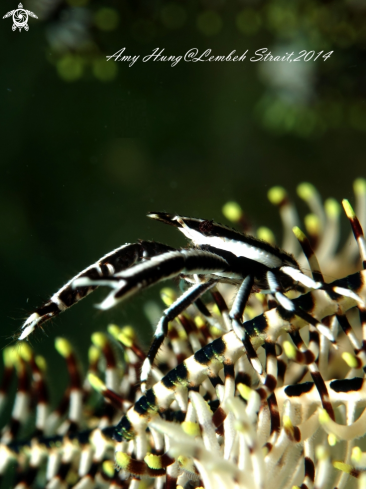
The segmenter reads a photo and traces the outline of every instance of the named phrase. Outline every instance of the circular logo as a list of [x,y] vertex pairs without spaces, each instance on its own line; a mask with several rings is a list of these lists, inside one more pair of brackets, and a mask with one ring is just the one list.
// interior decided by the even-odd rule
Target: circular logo
[[24,28],[27,26],[28,18],[28,14],[26,10],[22,9],[18,9],[14,11],[13,15],[13,19],[14,25],[13,24],[14,30],[19,27],[19,29]]

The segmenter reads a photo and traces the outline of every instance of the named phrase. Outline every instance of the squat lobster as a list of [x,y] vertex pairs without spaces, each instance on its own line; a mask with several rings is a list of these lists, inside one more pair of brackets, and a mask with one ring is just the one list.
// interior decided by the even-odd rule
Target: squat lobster
[[37,309],[24,323],[19,336],[19,340],[25,339],[46,321],[62,312],[83,298],[100,285],[110,286],[113,290],[98,307],[102,309],[107,309],[138,291],[166,279],[179,276],[191,285],[172,305],[165,310],[157,326],[154,337],[141,371],[141,388],[144,393],[152,364],[167,332],[169,322],[173,320],[188,307],[198,301],[201,296],[220,282],[240,285],[229,315],[232,329],[243,344],[253,366],[261,376],[263,371],[242,320],[245,307],[251,291],[260,291],[273,294],[284,313],[298,316],[314,326],[333,343],[334,339],[329,329],[297,305],[284,294],[289,290],[297,290],[302,293],[307,289],[321,289],[362,302],[355,292],[345,288],[328,285],[321,281],[316,281],[302,273],[298,264],[292,255],[266,242],[212,221],[179,216],[160,212],[147,214],[149,217],[177,227],[187,238],[191,240],[195,247],[176,250],[166,245],[154,242],[144,241],[132,244],[126,244],[104,256],[97,262],[79,273],[51,297],[49,301]]

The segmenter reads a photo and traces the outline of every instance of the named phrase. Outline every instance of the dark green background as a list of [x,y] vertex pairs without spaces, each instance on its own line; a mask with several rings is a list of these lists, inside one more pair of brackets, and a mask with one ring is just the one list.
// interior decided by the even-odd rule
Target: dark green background
[[[275,209],[267,202],[267,190],[274,185],[284,185],[296,199],[296,185],[304,180],[314,183],[324,197],[353,198],[352,181],[365,173],[366,98],[365,41],[366,10],[359,1],[289,2],[223,1],[208,2],[89,2],[83,7],[90,17],[88,43],[55,49],[46,34],[56,26],[63,30],[62,21],[75,7],[64,2],[54,15],[29,21],[29,32],[11,31],[11,19],[1,20],[1,106],[2,134],[0,180],[1,342],[4,346],[30,312],[79,271],[115,247],[139,238],[160,240],[177,246],[185,244],[182,236],[158,223],[150,222],[144,215],[153,209],[222,220],[221,207],[228,200],[238,200],[257,225],[269,225],[279,234],[280,222]],[[181,55],[195,46],[202,52],[210,47],[215,55],[256,51],[264,46],[273,51],[277,47],[283,54],[291,48],[334,52],[328,61],[291,64],[286,81],[291,80],[300,64],[311,64],[312,77],[304,78],[306,97],[287,85],[274,87],[272,75],[263,76],[264,63],[251,63],[248,58],[242,63],[180,63],[172,68],[169,63],[118,63],[115,80],[101,82],[93,73],[93,65],[99,62],[103,69],[104,58],[125,46],[129,54],[149,55],[155,47],[165,48],[166,54]],[[108,292],[103,289],[46,327],[48,338],[39,333],[31,340],[37,351],[59,362],[52,345],[57,334],[69,337],[84,359],[92,330],[103,329],[113,320],[121,325],[132,322],[141,333],[148,324],[140,310],[145,297],[158,296],[156,290],[104,314],[92,308]],[[97,28],[96,14],[107,6],[119,21],[114,29]],[[75,81],[67,81],[59,74],[65,58],[83,69]],[[170,28],[164,20],[167,6],[184,13],[180,28]],[[3,15],[15,7],[16,0],[2,2]],[[37,14],[38,2],[24,4]]]

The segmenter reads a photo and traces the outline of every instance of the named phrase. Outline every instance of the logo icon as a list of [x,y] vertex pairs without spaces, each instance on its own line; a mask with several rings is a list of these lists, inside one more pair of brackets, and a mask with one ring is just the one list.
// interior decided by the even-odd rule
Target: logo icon
[[7,18],[11,16],[13,17],[13,21],[12,30],[15,31],[18,27],[20,32],[23,27],[27,32],[29,30],[28,21],[28,16],[39,19],[38,18],[33,12],[32,12],[23,8],[23,6],[20,2],[17,9],[9,12],[3,16],[3,19]]

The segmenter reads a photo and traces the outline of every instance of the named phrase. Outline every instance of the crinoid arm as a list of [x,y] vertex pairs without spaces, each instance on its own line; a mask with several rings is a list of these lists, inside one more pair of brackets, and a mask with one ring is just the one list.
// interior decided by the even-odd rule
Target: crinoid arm
[[[235,332],[227,333],[202,350],[197,352],[176,369],[172,371],[150,390],[146,395],[150,399],[141,398],[135,406],[126,414],[127,418],[121,421],[116,430],[122,437],[126,436],[129,440],[135,433],[140,432],[141,425],[145,426],[160,406],[168,406],[174,399],[174,390],[183,383],[193,389],[202,384],[203,379],[210,376],[210,363],[220,358],[220,365],[214,369],[217,376],[217,368],[222,369],[227,364],[235,364],[239,357],[247,353]],[[291,333],[308,325],[306,321],[294,314],[290,315],[281,307],[270,310],[257,317],[244,323],[245,330],[249,337],[252,347],[256,350],[262,345],[268,342],[274,343],[284,333]],[[322,291],[314,291],[293,301],[297,307],[301,307],[304,312],[310,316],[314,314],[321,315],[319,319],[337,314],[340,310],[345,313],[350,309],[356,306],[356,302],[344,297],[335,302]],[[366,271],[362,271],[339,281],[335,281],[333,285],[347,281],[348,285],[359,295],[366,299]],[[324,391],[319,393],[319,402],[325,403],[329,408],[328,395]],[[124,435],[123,427],[127,425],[131,427],[129,432]],[[143,405],[149,406],[142,410]],[[234,307],[231,314],[234,315]]]
[[[349,254],[326,241],[339,235],[337,228],[340,215],[334,203],[322,206],[314,188],[306,183],[298,191],[313,213],[310,232],[305,222],[308,239],[298,223],[293,234],[295,212],[287,194],[276,189],[277,203],[288,227],[285,236],[295,254],[300,242],[305,256],[296,255],[295,262],[285,262],[287,254],[277,254],[272,234],[268,253],[282,260],[279,265],[241,256],[210,242],[194,243],[195,247],[177,250],[154,243],[143,242],[120,248],[120,270],[112,259],[96,263],[67,284],[66,289],[76,303],[75,291],[92,289],[99,285],[110,287],[111,293],[102,304],[105,309],[141,290],[178,276],[188,284],[183,293],[165,287],[160,293],[165,305],[147,358],[137,336],[137,327],[110,325],[107,332],[92,333],[86,378],[72,343],[64,338],[56,338],[55,347],[64,360],[70,381],[56,404],[50,402],[48,387],[53,372],[46,372],[46,361],[35,353],[27,342],[20,343],[16,349],[6,348],[3,353],[4,367],[0,387],[0,415],[5,421],[0,438],[0,478],[12,478],[9,487],[28,489],[32,487],[106,489],[178,489],[191,487],[209,489],[312,489],[345,488],[348,479],[355,478],[359,489],[365,488],[366,454],[363,450],[366,433],[366,287],[364,219],[358,220],[348,201],[343,204],[352,228],[352,239],[358,246],[360,258],[356,264],[355,252]],[[224,243],[232,245],[226,233],[213,222],[160,213],[158,218],[180,229],[193,229],[206,239],[220,231]],[[366,204],[366,181],[356,184],[356,207]],[[158,304],[149,302],[145,305],[147,317],[151,318]],[[238,209],[228,214],[247,227]],[[257,257],[266,250],[259,239],[254,252]],[[14,401],[10,417],[4,409],[13,395]],[[318,261],[318,250],[331,254]],[[61,289],[50,302],[57,305]],[[144,382],[138,382],[142,368]]]

